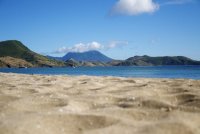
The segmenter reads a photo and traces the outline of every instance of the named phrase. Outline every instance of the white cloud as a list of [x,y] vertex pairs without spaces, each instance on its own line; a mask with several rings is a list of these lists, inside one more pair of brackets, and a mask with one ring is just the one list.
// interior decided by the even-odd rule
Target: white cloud
[[112,41],[108,44],[107,48],[109,49],[119,47],[123,47],[124,45],[128,45],[128,42],[126,41]]
[[180,5],[188,3],[197,2],[197,0],[163,0],[166,2],[157,3],[153,0],[118,0],[118,1],[114,6],[111,11],[111,14],[114,15],[119,14],[124,15],[128,15],[132,16],[133,15],[137,15],[147,13],[152,13],[158,10],[161,6],[168,5]]
[[52,52],[58,54],[60,53],[75,52],[83,52],[93,50],[98,50],[103,49],[103,45],[100,44],[100,43],[93,41],[95,42],[86,43],[88,44],[80,43],[73,45],[75,46],[69,47],[64,47],[60,48],[54,52]]
[[159,9],[159,4],[158,4],[154,2],[152,1],[154,0],[119,0],[114,6],[112,10],[112,14],[116,14],[131,15],[136,15],[146,13],[152,13]]
[[54,54],[61,54],[71,52],[83,52],[93,50],[106,50],[113,49],[118,47],[122,47],[129,44],[128,43],[127,41],[110,41],[112,42],[105,44],[107,45],[102,45],[101,43],[94,41],[93,42],[87,43],[80,43],[76,44],[71,47],[62,47],[51,53]]

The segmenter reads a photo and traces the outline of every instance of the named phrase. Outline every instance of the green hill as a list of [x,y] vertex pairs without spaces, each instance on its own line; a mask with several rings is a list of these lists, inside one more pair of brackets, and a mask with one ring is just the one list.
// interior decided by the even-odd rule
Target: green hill
[[62,62],[50,59],[46,57],[36,53],[32,51],[24,45],[19,41],[15,40],[7,40],[9,41],[4,41],[0,42],[0,57],[7,57],[7,56],[15,58],[22,59],[30,63],[35,67],[45,67],[60,66],[64,66],[64,62]]
[[193,60],[189,58],[182,56],[176,56],[172,57],[168,56],[160,57],[152,57],[144,55],[145,56],[136,56],[129,58],[126,60],[116,65],[119,66],[151,66],[168,65],[200,65],[200,62],[198,61]]

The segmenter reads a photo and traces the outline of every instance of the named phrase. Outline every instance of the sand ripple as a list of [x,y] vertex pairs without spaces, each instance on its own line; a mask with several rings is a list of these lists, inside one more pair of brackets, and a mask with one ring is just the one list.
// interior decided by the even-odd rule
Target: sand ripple
[[104,77],[74,76],[53,76],[31,75],[26,75],[8,74],[0,73],[0,134],[95,134],[123,134],[178,134],[200,134],[200,81],[196,80],[172,79],[152,79],[130,78]]

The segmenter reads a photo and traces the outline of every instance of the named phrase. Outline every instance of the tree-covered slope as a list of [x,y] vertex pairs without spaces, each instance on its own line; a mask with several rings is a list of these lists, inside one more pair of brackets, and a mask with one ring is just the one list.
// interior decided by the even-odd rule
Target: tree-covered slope
[[146,56],[135,56],[127,59],[127,60],[120,62],[122,63],[116,64],[119,66],[151,66],[168,65],[200,65],[200,62],[198,61],[193,60],[189,58],[182,56],[177,56],[169,57],[171,56],[157,57],[152,57],[148,56],[144,55]]
[[33,64],[33,66],[45,67],[56,66],[64,66],[64,64],[65,63],[61,62],[47,58],[48,57],[43,56],[32,51],[19,41],[15,40],[7,40],[9,41],[4,41],[0,42],[0,57],[4,57],[8,56],[10,57],[22,59]]

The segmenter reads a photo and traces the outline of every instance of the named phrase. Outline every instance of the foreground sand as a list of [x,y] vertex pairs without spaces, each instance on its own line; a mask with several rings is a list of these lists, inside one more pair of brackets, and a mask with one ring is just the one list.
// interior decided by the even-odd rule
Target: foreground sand
[[30,75],[8,74],[0,73],[0,134],[200,134],[200,81],[176,79],[142,79],[136,78],[132,79],[128,78],[102,77],[76,76],[48,76]]

